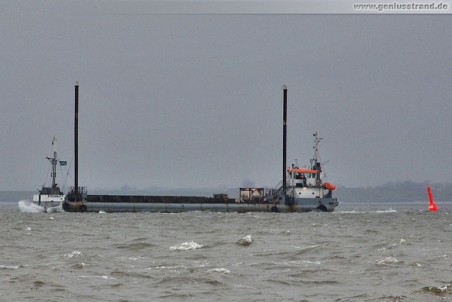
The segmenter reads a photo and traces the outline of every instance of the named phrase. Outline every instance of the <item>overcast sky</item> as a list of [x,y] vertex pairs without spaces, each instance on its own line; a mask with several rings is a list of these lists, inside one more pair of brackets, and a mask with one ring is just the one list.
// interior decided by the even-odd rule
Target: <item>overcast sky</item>
[[[452,18],[448,15],[155,15],[142,2],[6,1],[0,13],[0,103],[0,190],[33,190],[49,182],[50,163],[44,157],[52,155],[52,137],[57,135],[59,158],[70,163],[73,158],[74,82],[80,81],[79,184],[92,189],[114,189],[126,185],[139,188],[158,186],[179,188],[200,187],[230,187],[253,183],[257,186],[274,186],[280,181],[282,165],[282,84],[288,85],[288,161],[307,165],[312,153],[312,134],[317,130],[323,139],[320,151],[328,181],[347,187],[372,186],[394,181],[452,182]],[[58,170],[59,183],[63,186],[65,177]],[[118,3],[126,3],[128,9],[123,13]],[[73,178],[69,177],[66,186],[72,185]]]

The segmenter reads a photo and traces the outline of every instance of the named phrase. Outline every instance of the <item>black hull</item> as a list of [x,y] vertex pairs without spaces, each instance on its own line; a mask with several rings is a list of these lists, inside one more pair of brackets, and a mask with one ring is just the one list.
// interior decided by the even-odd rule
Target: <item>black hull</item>
[[66,201],[62,203],[62,208],[64,212],[87,212],[88,208],[86,204],[79,201],[77,202],[70,202]]
[[336,198],[318,198],[296,199],[293,205],[276,204],[268,203],[239,203],[232,199],[218,199],[206,197],[176,196],[138,196],[116,195],[88,195],[86,204],[87,212],[152,212],[175,213],[193,211],[232,212],[237,212],[241,213],[248,212],[277,212],[281,213],[298,212],[309,212],[313,211],[324,212],[333,212],[338,203]]

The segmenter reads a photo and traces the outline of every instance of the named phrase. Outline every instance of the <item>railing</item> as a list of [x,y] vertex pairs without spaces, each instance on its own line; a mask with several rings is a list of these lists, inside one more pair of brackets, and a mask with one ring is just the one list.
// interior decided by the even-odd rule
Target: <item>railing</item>
[[[88,192],[87,187],[80,187],[79,185],[77,192],[81,194],[82,194],[82,196],[86,197]],[[72,185],[72,187],[70,187],[70,191],[72,192],[76,190],[75,189]]]

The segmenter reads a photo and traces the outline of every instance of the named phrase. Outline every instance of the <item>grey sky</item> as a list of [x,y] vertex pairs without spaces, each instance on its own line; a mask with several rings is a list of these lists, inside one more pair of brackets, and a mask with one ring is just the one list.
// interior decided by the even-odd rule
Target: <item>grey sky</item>
[[142,13],[121,13],[113,2],[32,2],[6,1],[0,13],[0,100],[1,104],[0,119],[0,190],[35,189],[42,185],[49,171],[49,164],[44,158],[52,154],[51,139],[56,134],[60,158],[70,162],[73,156],[73,105],[75,80],[80,81],[80,152],[79,183],[90,188],[118,188],[126,184],[140,188],[152,186],[179,187],[223,187],[239,186],[248,179],[256,185],[273,186],[281,179],[282,105],[282,84],[288,85],[288,160],[306,164],[312,153],[312,133],[318,130],[322,138],[321,155],[329,181],[351,187],[373,185],[402,180],[441,182],[451,182],[452,79],[452,19],[447,15],[151,15],[142,2],[130,1],[126,5],[132,12],[134,7]]

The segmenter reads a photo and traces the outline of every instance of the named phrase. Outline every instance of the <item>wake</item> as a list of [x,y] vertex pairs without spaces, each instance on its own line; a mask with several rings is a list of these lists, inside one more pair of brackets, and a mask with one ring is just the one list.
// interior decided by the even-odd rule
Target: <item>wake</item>
[[21,212],[28,213],[36,213],[45,212],[45,210],[43,207],[39,206],[28,200],[21,200],[18,202],[18,206]]

